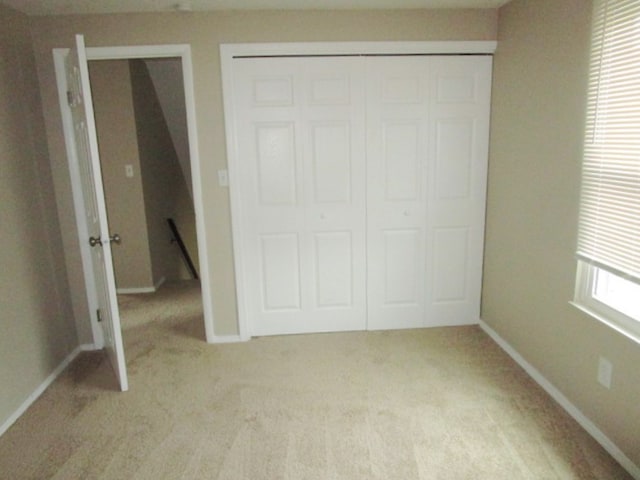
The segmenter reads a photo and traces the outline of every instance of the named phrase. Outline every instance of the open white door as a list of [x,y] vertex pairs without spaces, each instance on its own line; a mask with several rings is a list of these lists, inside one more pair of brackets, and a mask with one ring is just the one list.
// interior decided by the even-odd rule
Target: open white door
[[74,153],[80,175],[85,209],[88,235],[85,241],[91,245],[91,254],[98,308],[98,319],[103,330],[105,349],[118,379],[121,390],[125,392],[128,388],[127,376],[112,260],[111,242],[120,240],[117,235],[110,236],[109,231],[99,155],[89,76],[83,36],[77,34],[75,47],[70,50],[65,63],[67,90],[67,98],[73,123],[73,133],[75,151],[68,154]]

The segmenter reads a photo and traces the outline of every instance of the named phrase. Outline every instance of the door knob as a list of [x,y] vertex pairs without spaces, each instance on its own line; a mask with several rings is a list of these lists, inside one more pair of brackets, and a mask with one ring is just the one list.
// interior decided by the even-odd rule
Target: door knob
[[102,242],[100,238],[101,237],[95,237],[91,236],[89,239],[89,245],[92,247],[96,247],[94,246],[98,245],[102,246]]
[[110,242],[116,243],[119,244],[121,243],[121,237],[117,233],[115,234],[110,236],[109,238]]

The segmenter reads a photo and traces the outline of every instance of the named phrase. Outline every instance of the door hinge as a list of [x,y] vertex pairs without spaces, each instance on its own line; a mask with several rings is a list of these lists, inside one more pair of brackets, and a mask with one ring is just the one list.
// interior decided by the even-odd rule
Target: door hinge
[[102,321],[101,313],[100,309],[97,309],[97,321],[100,322]]
[[73,93],[69,90],[68,89],[66,93],[67,95],[67,101],[69,106],[72,107],[74,106],[74,102]]

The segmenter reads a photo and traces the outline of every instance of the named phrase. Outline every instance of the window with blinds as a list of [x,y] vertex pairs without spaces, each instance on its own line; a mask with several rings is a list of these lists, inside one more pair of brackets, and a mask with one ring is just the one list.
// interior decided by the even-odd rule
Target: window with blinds
[[584,261],[634,282],[640,283],[640,0],[595,0],[587,116],[578,245],[577,256]]
[[579,260],[576,288],[575,305],[640,343],[640,224],[640,0],[594,0],[593,25],[583,166],[577,254]]

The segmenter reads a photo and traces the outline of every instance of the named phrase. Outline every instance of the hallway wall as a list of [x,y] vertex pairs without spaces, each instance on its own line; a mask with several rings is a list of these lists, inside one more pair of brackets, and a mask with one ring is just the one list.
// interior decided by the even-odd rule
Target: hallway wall
[[[154,282],[149,247],[149,241],[143,196],[143,190],[131,85],[131,78],[128,61],[124,60],[89,61],[90,77],[100,156],[108,215],[109,226],[112,233],[118,233],[122,239],[121,243],[112,246],[116,284],[119,289],[153,288]],[[125,177],[125,165],[130,165],[133,170],[133,177]]]

